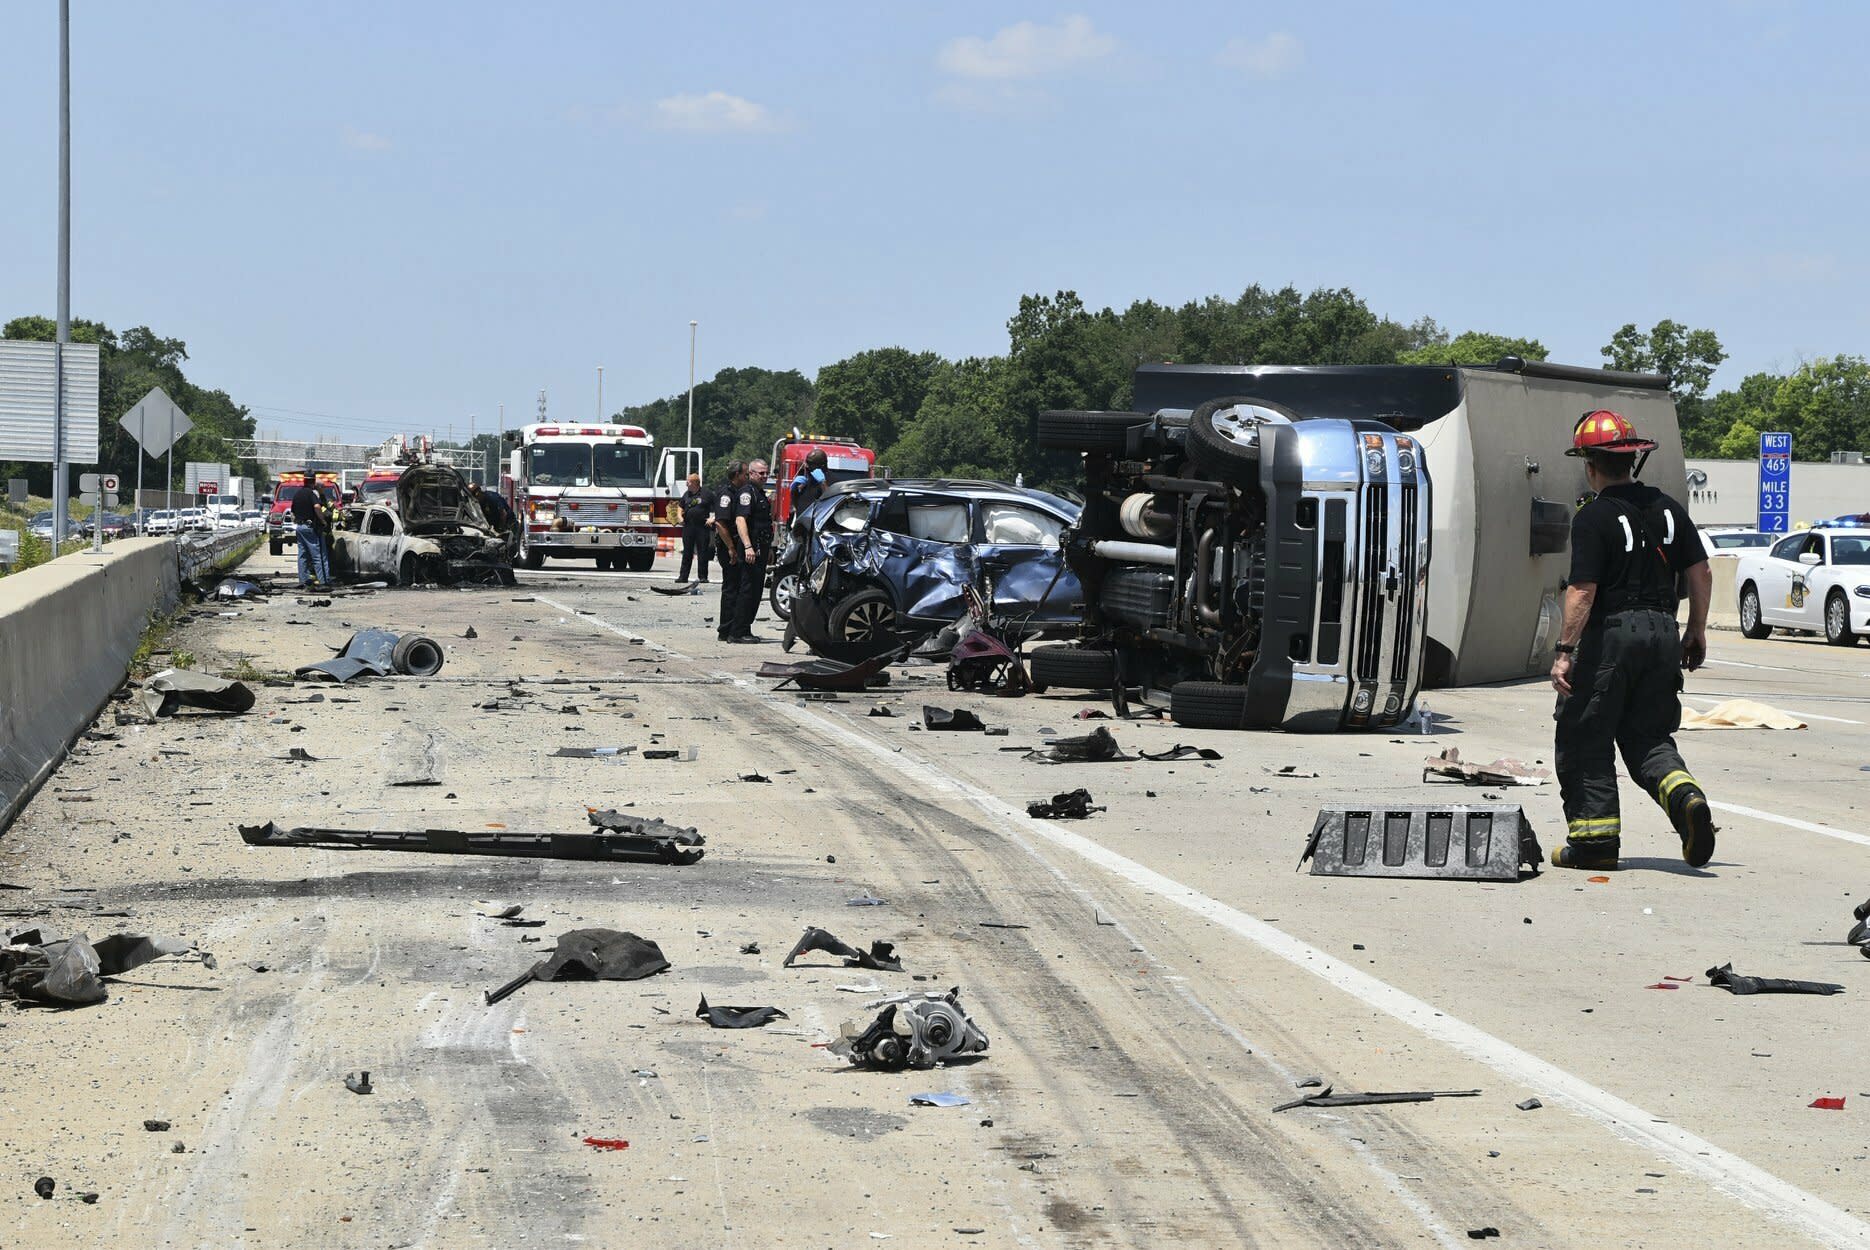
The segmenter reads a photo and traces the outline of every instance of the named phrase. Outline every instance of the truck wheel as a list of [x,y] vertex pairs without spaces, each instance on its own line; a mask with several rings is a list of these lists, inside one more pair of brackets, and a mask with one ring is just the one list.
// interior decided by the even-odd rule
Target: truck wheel
[[1300,419],[1296,414],[1278,405],[1244,395],[1211,400],[1201,405],[1191,415],[1188,434],[1191,458],[1201,470],[1231,485],[1253,485],[1259,480],[1259,422],[1241,418],[1233,409],[1249,405],[1295,422]]
[[1842,591],[1834,590],[1827,599],[1825,611],[1825,638],[1829,644],[1837,646],[1854,646],[1857,639],[1850,625],[1849,604]]
[[281,537],[275,535],[269,537],[268,542],[269,554],[276,556],[282,555],[283,549],[283,541]]
[[786,572],[776,577],[769,591],[769,603],[776,617],[781,620],[790,621],[793,601],[797,586],[796,573]]
[[399,673],[420,677],[433,675],[443,666],[444,656],[442,649],[434,640],[425,636],[412,634],[402,636],[393,646],[391,658],[392,665]]
[[1763,621],[1758,593],[1754,583],[1748,582],[1742,589],[1739,605],[1739,615],[1743,636],[1749,639],[1765,639],[1771,635],[1772,627]]
[[627,568],[634,572],[647,572],[652,570],[657,551],[653,547],[627,553]]
[[600,554],[595,556],[595,568],[599,571],[610,571],[614,566],[613,557],[605,554]]
[[1029,654],[1028,661],[1033,685],[1036,691],[1051,687],[1076,690],[1108,690],[1115,680],[1115,664],[1113,655],[1108,651],[1068,645],[1038,647]]
[[544,560],[544,552],[526,542],[522,538],[519,551],[519,563],[529,570],[537,570],[543,567]]
[[1189,681],[1175,684],[1171,690],[1171,716],[1176,723],[1188,728],[1241,729],[1246,727],[1248,692],[1245,686],[1213,682]]
[[1127,429],[1148,422],[1149,416],[1132,412],[1055,410],[1040,412],[1037,428],[1037,443],[1042,448],[1055,450],[1110,453],[1124,451]]

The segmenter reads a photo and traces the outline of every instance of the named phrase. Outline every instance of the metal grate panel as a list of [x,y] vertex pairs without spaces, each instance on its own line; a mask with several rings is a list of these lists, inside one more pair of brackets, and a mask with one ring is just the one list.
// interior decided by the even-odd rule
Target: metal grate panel
[[1537,871],[1544,859],[1536,837],[1518,804],[1379,808],[1331,807],[1320,810],[1301,864],[1310,860],[1312,875],[1516,881],[1523,863]]

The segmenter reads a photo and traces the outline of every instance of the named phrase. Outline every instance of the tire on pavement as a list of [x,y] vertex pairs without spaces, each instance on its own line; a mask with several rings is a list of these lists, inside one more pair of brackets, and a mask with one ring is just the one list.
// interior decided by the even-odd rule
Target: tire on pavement
[[1834,589],[1827,598],[1825,609],[1825,637],[1828,644],[1848,647],[1856,645],[1856,636],[1850,625],[1849,602],[1841,590]]
[[1113,654],[1108,651],[1069,645],[1053,645],[1034,649],[1028,656],[1028,666],[1035,689],[1056,688],[1079,690],[1108,690],[1115,681],[1116,666]]
[[1764,622],[1756,586],[1749,581],[1742,588],[1738,610],[1743,636],[1753,640],[1765,639],[1771,635],[1772,627]]
[[789,621],[791,617],[792,600],[796,590],[796,573],[786,572],[776,576],[768,594],[769,604],[776,617],[781,620]]
[[421,635],[411,634],[400,637],[392,650],[392,664],[398,673],[419,677],[432,675],[442,667],[444,660],[442,648],[431,638]]
[[1236,730],[1246,728],[1248,692],[1244,685],[1202,681],[1188,681],[1175,684],[1171,690],[1171,717],[1178,724],[1186,727]]

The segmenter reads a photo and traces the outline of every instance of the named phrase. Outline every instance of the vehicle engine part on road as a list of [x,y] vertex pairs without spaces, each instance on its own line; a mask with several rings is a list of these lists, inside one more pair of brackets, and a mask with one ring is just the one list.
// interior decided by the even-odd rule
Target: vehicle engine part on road
[[392,675],[431,676],[443,666],[445,655],[439,643],[429,637],[417,634],[397,635],[389,631],[373,628],[355,632],[333,659],[295,669],[293,675],[302,678],[329,678],[343,684],[364,673],[383,677]]
[[830,1049],[849,1058],[854,1065],[896,1070],[907,1068],[925,1069],[988,1049],[988,1038],[962,1009],[957,987],[944,994],[932,992],[889,1003],[867,1028],[856,1021],[846,1022]]
[[153,674],[144,681],[140,696],[142,704],[151,717],[169,718],[182,706],[208,711],[236,714],[250,710],[255,702],[254,693],[242,682],[182,669],[165,669]]
[[1711,985],[1728,990],[1732,994],[1742,996],[1761,994],[1795,994],[1828,996],[1844,992],[1845,986],[1834,983],[1745,976],[1733,972],[1730,963],[1707,970],[1706,975]]
[[657,943],[629,932],[600,928],[570,930],[559,938],[552,953],[512,980],[484,995],[486,1004],[493,1005],[532,981],[589,980],[638,980],[657,974],[671,967]]
[[801,955],[814,951],[821,951],[844,958],[845,967],[861,967],[873,970],[899,972],[904,971],[900,958],[895,956],[893,943],[877,940],[872,942],[868,951],[851,947],[824,929],[810,926],[785,958],[783,966],[790,968]]
[[1312,875],[1517,881],[1522,863],[1537,873],[1544,857],[1531,827],[1519,805],[1457,805],[1446,807],[1356,808],[1328,807],[1320,810],[1299,866],[1310,860]]
[[789,1019],[786,1013],[775,1007],[711,1006],[703,995],[694,1016],[707,1021],[712,1028],[733,1029],[760,1028],[776,1019]]
[[1045,763],[1079,763],[1120,761],[1132,758],[1122,754],[1115,738],[1108,728],[1100,726],[1090,734],[1044,740],[1045,749],[1033,751],[1026,758]]
[[1086,789],[1080,788],[1073,791],[1054,795],[1050,801],[1034,801],[1027,805],[1028,816],[1045,819],[1086,819],[1093,813],[1108,810],[1106,806],[1093,806],[1091,793]]
[[693,829],[607,812],[593,812],[590,819],[602,831],[594,833],[551,833],[502,830],[468,831],[433,829],[415,831],[347,830],[317,827],[282,828],[274,823],[239,827],[243,840],[253,846],[290,847],[342,850],[382,850],[591,861],[645,861],[684,865],[696,863],[703,857],[705,838]]

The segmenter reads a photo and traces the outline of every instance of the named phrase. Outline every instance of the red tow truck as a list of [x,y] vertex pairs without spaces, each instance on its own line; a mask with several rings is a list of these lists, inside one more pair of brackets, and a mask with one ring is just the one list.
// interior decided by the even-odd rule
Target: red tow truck
[[296,546],[296,532],[290,522],[291,500],[301,490],[316,489],[328,504],[338,505],[340,497],[339,473],[322,471],[311,473],[300,471],[288,471],[277,474],[273,501],[265,523],[269,553],[275,555],[281,554],[284,544],[291,541]]

